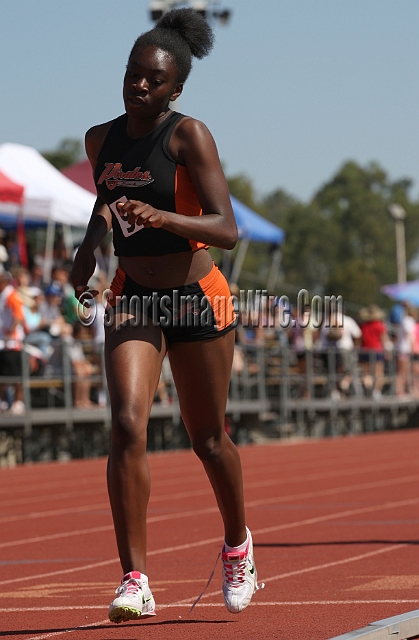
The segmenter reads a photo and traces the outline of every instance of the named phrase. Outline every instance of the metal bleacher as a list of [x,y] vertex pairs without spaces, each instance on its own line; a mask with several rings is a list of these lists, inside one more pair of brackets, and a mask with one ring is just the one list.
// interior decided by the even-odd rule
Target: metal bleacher
[[[273,438],[306,437],[318,437],[357,433],[419,424],[418,410],[419,398],[412,394],[396,396],[396,354],[390,354],[386,361],[381,396],[373,395],[371,389],[364,386],[358,360],[358,354],[354,353],[350,386],[344,391],[339,391],[342,375],[336,367],[336,349],[329,349],[327,353],[311,352],[306,353],[304,372],[299,368],[295,352],[287,345],[277,343],[260,346],[238,344],[241,366],[233,366],[226,415],[226,428],[237,442],[261,441]],[[21,415],[12,415],[10,411],[0,412],[0,434],[12,434],[23,442],[21,458],[27,460],[39,457],[33,454],[33,447],[42,431],[70,434],[77,428],[101,430],[107,443],[111,422],[109,401],[103,406],[96,404],[87,410],[73,407],[73,388],[78,379],[72,370],[70,359],[63,347],[63,366],[59,373],[46,371],[38,376],[31,374],[29,356],[22,351],[23,373],[22,378],[0,377],[0,384],[9,385],[19,383],[23,384],[25,413]],[[172,448],[187,445],[175,388],[171,376],[165,376],[165,402],[157,396],[151,410],[149,433],[150,448]],[[95,390],[102,389],[102,396],[107,393],[102,351],[95,355],[99,364],[90,380],[93,398],[98,397]],[[415,375],[412,362],[411,379]],[[91,344],[85,347],[92,350]]]

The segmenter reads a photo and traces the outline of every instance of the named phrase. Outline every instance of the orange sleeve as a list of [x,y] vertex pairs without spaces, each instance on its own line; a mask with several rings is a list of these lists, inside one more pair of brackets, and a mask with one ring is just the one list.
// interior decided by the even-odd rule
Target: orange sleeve
[[[194,189],[193,185],[185,166],[177,165],[175,180],[175,200],[176,212],[188,216],[198,216],[202,215],[202,209]],[[192,251],[202,248],[208,248],[208,246],[204,243],[189,239],[189,241]]]
[[12,312],[14,318],[19,321],[24,322],[24,306],[17,292],[12,292],[7,301],[7,304]]

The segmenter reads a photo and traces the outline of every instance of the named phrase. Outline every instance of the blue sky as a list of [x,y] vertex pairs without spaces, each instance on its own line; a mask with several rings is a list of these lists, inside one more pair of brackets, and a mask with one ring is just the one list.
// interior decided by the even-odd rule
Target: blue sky
[[[415,183],[413,194],[419,197],[419,73],[419,0],[228,0],[219,4],[234,11],[229,27],[216,26],[216,46],[209,58],[196,62],[181,99],[180,110],[205,122],[213,133],[228,174],[244,173],[251,177],[260,196],[280,187],[306,202],[346,159],[353,159],[362,164],[377,160],[393,179],[409,176]],[[0,141],[26,144],[41,150],[54,148],[64,137],[82,138],[89,127],[117,116],[123,111],[121,93],[123,72],[134,38],[153,26],[148,17],[148,1],[122,2],[107,0],[3,0],[0,27],[1,82],[0,97]]]

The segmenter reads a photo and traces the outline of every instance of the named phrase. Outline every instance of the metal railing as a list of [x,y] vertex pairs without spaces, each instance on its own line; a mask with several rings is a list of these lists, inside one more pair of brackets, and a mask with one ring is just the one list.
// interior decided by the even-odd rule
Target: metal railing
[[[400,390],[397,353],[389,352],[385,356],[359,349],[349,353],[332,348],[322,351],[308,351],[304,354],[298,353],[288,345],[277,342],[261,346],[236,344],[226,415],[226,424],[233,438],[241,442],[264,437],[312,436],[333,435],[399,427],[416,420],[411,426],[419,426],[419,418],[413,418],[419,406],[419,363],[414,356],[407,361],[404,384],[405,395],[396,395],[396,389]],[[37,376],[31,369],[31,356],[22,350],[22,376],[16,377],[4,376],[0,378],[0,385],[9,386],[22,385],[25,408],[23,415],[13,415],[11,411],[0,412],[0,432],[12,429],[20,436],[28,438],[34,429],[62,427],[70,433],[78,425],[109,431],[111,420],[105,373],[103,348],[98,348],[91,342],[83,342],[86,358],[91,358],[95,365],[94,374],[81,381],[91,383],[92,400],[98,400],[100,390],[102,402],[89,409],[75,408],[73,400],[75,387],[81,380],[76,374],[72,363],[70,346],[64,341],[55,341],[55,348],[61,350],[61,362],[54,368],[47,363]],[[166,360],[151,414],[151,423],[159,424],[160,434],[152,432],[150,436],[153,448],[170,448],[186,442],[176,391],[170,369]]]

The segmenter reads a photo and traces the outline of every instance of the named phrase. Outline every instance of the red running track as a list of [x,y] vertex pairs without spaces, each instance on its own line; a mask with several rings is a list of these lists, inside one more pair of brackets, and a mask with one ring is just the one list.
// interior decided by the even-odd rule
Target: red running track
[[419,429],[314,441],[304,441],[240,448],[244,471],[248,525],[253,533],[258,571],[267,588],[257,593],[251,605],[239,615],[229,614],[224,608],[220,589],[221,573],[219,565],[209,589],[190,616],[189,606],[205,585],[222,543],[222,523],[204,472],[191,451],[151,454],[152,494],[149,512],[149,550],[148,573],[158,609],[157,618],[115,626],[107,622],[107,608],[122,574],[118,562],[105,484],[105,459],[99,459],[18,467],[0,470],[0,637],[28,640],[58,638],[99,640],[147,638],[176,640],[192,638],[243,639],[324,640],[387,617],[419,608],[419,526]]

